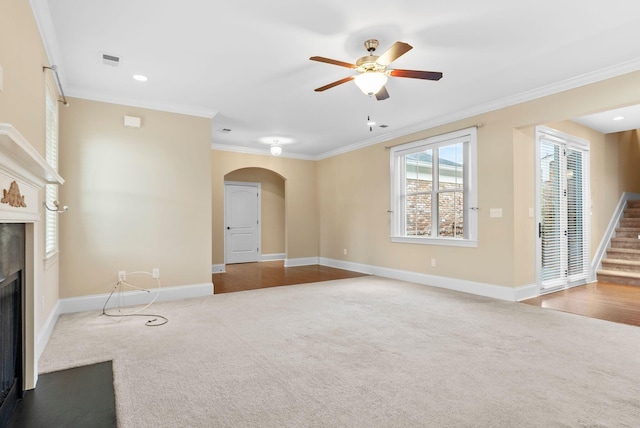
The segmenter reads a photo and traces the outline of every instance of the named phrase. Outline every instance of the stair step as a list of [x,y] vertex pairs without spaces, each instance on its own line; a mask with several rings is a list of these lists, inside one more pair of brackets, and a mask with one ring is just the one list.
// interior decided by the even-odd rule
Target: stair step
[[640,218],[640,207],[636,208],[625,208],[624,211],[624,218]]
[[602,269],[611,271],[636,272],[640,273],[640,261],[634,260],[614,259],[608,258],[602,259]]
[[639,239],[640,233],[640,227],[618,227],[620,228],[616,228],[615,233],[616,231],[616,237],[620,237],[633,238]]
[[602,282],[616,284],[629,285],[640,286],[640,273],[630,272],[626,272],[610,270],[603,270],[605,269],[597,271],[597,278],[598,282]]
[[640,261],[640,250],[625,248],[609,248],[607,251],[607,258],[613,259],[636,260]]
[[640,208],[640,200],[628,200],[627,203],[627,208]]
[[622,218],[620,221],[620,227],[640,227],[640,218]]
[[625,238],[623,237],[621,238],[616,237],[611,239],[611,248],[619,248],[636,249],[640,250],[640,239],[634,238]]

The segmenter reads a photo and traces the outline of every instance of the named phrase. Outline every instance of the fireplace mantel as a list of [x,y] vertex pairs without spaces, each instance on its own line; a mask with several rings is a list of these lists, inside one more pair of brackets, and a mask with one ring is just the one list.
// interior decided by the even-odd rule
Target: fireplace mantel
[[25,389],[33,389],[37,381],[36,323],[37,311],[35,298],[43,285],[43,257],[40,243],[43,227],[37,226],[41,220],[41,214],[44,210],[43,187],[47,184],[63,184],[64,180],[46,161],[15,127],[6,123],[0,123],[0,223],[26,223],[24,292],[25,309],[24,318],[25,324],[23,329],[24,339],[24,351]]
[[0,222],[23,222],[38,221],[41,201],[38,200],[38,192],[45,184],[50,183],[60,184],[65,183],[63,179],[22,135],[12,124],[0,123],[0,197],[9,192],[19,192],[20,196],[24,198],[24,202],[19,206],[5,202],[0,203]]
[[29,177],[46,183],[59,184],[63,184],[64,180],[46,161],[37,151],[22,135],[17,129],[10,124],[6,123],[0,123],[0,156],[14,163],[15,172],[27,172]]

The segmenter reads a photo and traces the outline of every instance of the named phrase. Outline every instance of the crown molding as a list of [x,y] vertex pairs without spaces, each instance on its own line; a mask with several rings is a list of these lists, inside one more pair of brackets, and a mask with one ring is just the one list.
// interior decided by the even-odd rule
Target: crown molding
[[117,96],[113,96],[97,91],[91,91],[72,86],[65,89],[66,95],[70,97],[108,103],[155,110],[179,114],[208,118],[210,119],[216,116],[217,110],[203,108],[185,105],[160,103],[149,102],[135,99],[129,99]]
[[[39,33],[44,46],[45,52],[49,61],[49,65],[56,65],[62,68],[62,58],[56,36],[47,1],[45,0],[30,0],[30,4]],[[66,82],[62,74],[60,78],[64,87]]]

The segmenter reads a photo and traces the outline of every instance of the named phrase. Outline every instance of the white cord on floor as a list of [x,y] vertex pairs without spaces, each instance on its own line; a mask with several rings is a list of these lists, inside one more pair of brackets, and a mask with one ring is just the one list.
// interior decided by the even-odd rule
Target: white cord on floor
[[[131,312],[114,314],[107,313],[106,307],[109,301],[118,287],[120,287],[120,292],[118,296],[118,301],[122,300],[122,304],[116,304],[118,312],[121,312],[120,306],[124,306],[124,302],[122,288],[123,285],[135,289],[149,293],[151,293],[151,290],[141,288],[123,281],[118,281],[109,295],[103,307],[102,315],[113,317],[142,316],[147,317],[157,317],[154,319],[148,320],[144,325],[151,326],[158,326],[166,324],[168,321],[167,317],[155,314],[144,314],[140,313],[151,306],[157,299],[161,288],[161,284],[159,278],[153,278],[156,280],[158,287],[155,295],[149,303]],[[127,275],[144,274],[153,277],[153,273],[142,271],[137,271],[135,272],[128,272]],[[157,323],[159,318],[165,321]]]

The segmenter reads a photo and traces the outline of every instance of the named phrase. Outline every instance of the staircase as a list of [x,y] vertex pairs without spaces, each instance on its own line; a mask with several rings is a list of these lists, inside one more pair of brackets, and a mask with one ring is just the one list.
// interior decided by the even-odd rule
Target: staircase
[[610,246],[607,251],[605,258],[602,261],[602,266],[601,270],[597,271],[597,280],[600,282],[619,284],[640,286],[640,200],[629,200],[624,211],[624,215],[616,231],[615,237],[611,239]]

